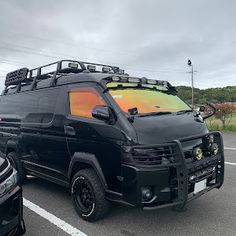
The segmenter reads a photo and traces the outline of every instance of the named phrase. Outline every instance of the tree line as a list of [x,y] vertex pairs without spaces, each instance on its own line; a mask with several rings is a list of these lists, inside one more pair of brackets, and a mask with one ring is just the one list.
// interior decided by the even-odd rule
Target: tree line
[[[204,104],[207,102],[215,103],[236,102],[236,86],[229,86],[221,88],[216,88],[202,89],[194,88],[194,103],[197,104]],[[178,96],[185,101],[191,105],[192,91],[191,87],[185,86],[176,86],[176,88],[178,92]]]

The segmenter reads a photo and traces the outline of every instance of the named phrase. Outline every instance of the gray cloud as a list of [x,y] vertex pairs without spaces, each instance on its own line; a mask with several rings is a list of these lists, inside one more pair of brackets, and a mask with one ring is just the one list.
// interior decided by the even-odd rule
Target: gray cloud
[[[67,58],[86,60],[119,65],[132,74],[140,76],[152,77],[169,80],[176,85],[182,84],[190,86],[190,75],[186,73],[189,69],[186,64],[187,60],[191,58],[197,71],[195,75],[195,85],[200,88],[235,85],[236,67],[236,51],[235,12],[236,2],[232,0],[225,1],[217,0],[182,0],[142,1],[133,0],[110,1],[106,0],[94,1],[79,1],[51,0],[47,1],[25,0],[20,1],[14,0],[0,0],[0,76],[4,75],[8,71],[24,66],[33,67],[60,59]],[[4,78],[0,77],[0,88],[3,88]]]

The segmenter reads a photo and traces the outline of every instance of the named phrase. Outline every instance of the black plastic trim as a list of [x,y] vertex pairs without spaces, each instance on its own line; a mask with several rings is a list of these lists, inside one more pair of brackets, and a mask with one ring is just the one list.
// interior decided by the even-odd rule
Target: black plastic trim
[[105,189],[106,191],[108,188],[107,183],[100,165],[95,155],[90,153],[79,152],[75,152],[73,156],[69,166],[68,175],[68,179],[70,179],[72,178],[72,174],[74,166],[77,164],[82,163],[90,165],[95,171],[99,178]]

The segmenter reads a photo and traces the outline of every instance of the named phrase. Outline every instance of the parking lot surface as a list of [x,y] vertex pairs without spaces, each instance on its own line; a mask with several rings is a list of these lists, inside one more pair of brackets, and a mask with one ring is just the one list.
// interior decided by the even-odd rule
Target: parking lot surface
[[236,235],[236,164],[236,133],[224,133],[225,157],[227,163],[225,167],[225,181],[223,187],[219,190],[215,189],[204,195],[196,200],[189,203],[185,212],[178,213],[174,212],[170,209],[164,209],[152,211],[144,211],[139,209],[121,206],[113,206],[108,216],[104,219],[94,223],[89,223],[85,222],[78,217],[72,205],[68,190],[57,185],[37,178],[30,178],[23,188],[25,201],[24,216],[27,231],[26,236],[59,235],[99,235],[127,236],[150,235]]

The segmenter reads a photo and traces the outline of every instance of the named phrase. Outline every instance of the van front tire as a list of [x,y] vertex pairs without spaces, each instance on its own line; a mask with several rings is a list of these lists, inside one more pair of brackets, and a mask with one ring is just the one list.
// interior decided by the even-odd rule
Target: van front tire
[[14,169],[15,168],[17,170],[19,178],[19,184],[22,185],[26,182],[26,175],[25,170],[19,158],[15,152],[11,152],[7,154],[7,158],[10,162]]
[[103,187],[98,177],[93,169],[83,169],[76,173],[72,180],[71,187],[71,191],[73,204],[79,216],[86,221],[93,222],[103,218],[107,213],[109,209],[109,203],[105,197],[105,192]]

